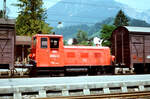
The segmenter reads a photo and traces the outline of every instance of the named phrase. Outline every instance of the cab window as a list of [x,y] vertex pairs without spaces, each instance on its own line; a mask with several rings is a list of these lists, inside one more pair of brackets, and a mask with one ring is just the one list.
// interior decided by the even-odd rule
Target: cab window
[[50,48],[59,48],[59,38],[50,38]]
[[41,48],[47,48],[47,38],[41,38]]
[[33,47],[36,47],[36,37],[34,37],[33,40]]

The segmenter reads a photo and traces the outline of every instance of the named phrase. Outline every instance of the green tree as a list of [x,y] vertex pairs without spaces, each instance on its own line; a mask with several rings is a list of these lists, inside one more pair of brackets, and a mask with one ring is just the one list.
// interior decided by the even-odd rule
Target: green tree
[[50,27],[49,24],[48,24],[43,21],[42,20],[41,27],[42,34],[52,34],[52,31],[53,27]]
[[114,24],[116,27],[123,26],[128,26],[128,18],[127,18],[122,10],[120,10],[116,16],[114,23]]
[[88,45],[88,34],[85,32],[81,30],[79,30],[76,36],[76,37],[78,44],[83,45]]
[[3,18],[3,10],[0,10],[0,18]]
[[113,31],[116,27],[112,25],[103,25],[100,36],[102,40],[102,45],[105,46],[110,46],[111,44],[110,39]]
[[19,2],[20,3],[14,5],[17,6],[21,9],[20,10],[19,14],[16,20],[16,29],[17,35],[26,35],[31,36],[36,34],[49,33],[51,32],[52,27],[48,27],[50,26],[45,22],[46,16],[45,9],[41,6],[43,5],[43,1],[41,0],[18,0]]

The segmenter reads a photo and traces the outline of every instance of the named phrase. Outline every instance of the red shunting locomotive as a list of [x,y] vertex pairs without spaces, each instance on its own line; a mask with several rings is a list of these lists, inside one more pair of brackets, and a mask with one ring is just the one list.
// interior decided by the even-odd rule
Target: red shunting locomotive
[[55,71],[61,70],[65,72],[77,72],[82,71],[93,74],[97,73],[112,72],[113,66],[112,64],[114,60],[114,56],[111,55],[109,47],[93,46],[64,46],[63,41],[63,36],[61,35],[48,35],[38,34],[32,37],[32,46],[31,51],[30,58],[32,61],[32,63],[37,70],[46,69],[46,70]]

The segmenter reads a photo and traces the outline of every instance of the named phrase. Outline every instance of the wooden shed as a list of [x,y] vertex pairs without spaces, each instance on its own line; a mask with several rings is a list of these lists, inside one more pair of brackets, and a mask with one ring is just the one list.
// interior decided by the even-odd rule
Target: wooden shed
[[113,31],[111,39],[112,41],[112,54],[115,55],[116,59],[115,63],[118,64],[120,64],[122,66],[126,66],[132,68],[134,67],[135,68],[135,72],[140,73],[146,72],[150,72],[150,28],[146,27],[139,27],[123,26],[117,28]]

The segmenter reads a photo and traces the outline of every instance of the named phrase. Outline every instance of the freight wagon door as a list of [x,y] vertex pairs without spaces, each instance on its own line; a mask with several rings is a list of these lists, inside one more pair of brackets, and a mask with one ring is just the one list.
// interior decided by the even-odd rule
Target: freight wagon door
[[60,67],[64,66],[64,62],[63,59],[64,61],[63,54],[64,56],[63,52],[64,54],[63,45],[63,41],[61,37],[54,37],[56,38],[51,37],[50,40],[50,66],[56,67]]
[[145,36],[145,63],[150,63],[150,36]]
[[14,56],[13,58],[14,49],[13,51],[14,47],[13,45],[14,45],[13,41],[14,43],[13,32],[14,31],[10,30],[6,29],[8,30],[0,30],[0,64],[0,68],[9,68],[8,66],[2,65],[1,64],[8,64],[12,66],[10,66],[11,70],[13,68]]
[[132,39],[132,45],[131,43],[132,48],[131,46],[132,50],[131,53],[132,51],[131,57],[132,63],[144,63],[145,62],[144,53],[144,37],[142,36],[133,36]]

